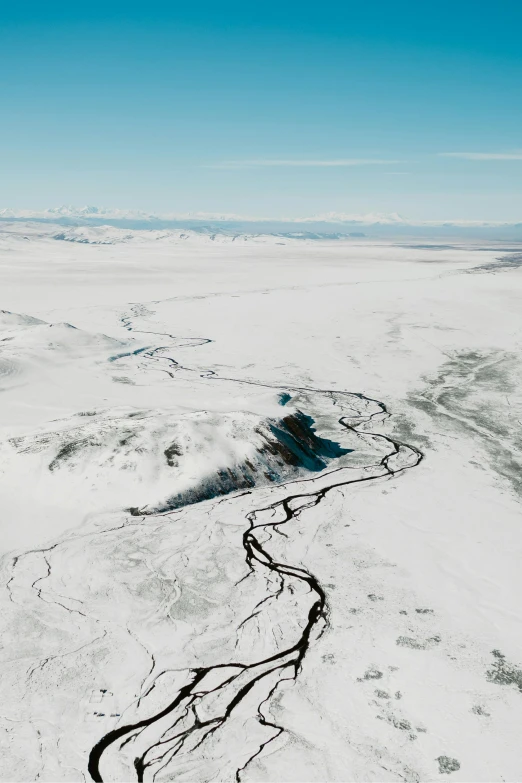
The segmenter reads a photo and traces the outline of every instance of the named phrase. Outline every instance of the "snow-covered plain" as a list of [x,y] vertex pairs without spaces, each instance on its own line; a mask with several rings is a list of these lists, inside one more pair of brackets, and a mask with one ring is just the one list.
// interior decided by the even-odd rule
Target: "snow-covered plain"
[[1,617],[1,779],[7,781],[351,781],[516,781],[522,779],[521,523],[522,473],[522,246],[322,240],[292,238],[6,222],[0,224],[0,483],[2,516]]

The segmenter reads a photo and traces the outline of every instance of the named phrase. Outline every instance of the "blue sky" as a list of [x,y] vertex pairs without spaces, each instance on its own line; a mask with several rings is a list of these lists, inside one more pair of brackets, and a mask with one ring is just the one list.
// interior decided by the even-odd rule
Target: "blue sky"
[[522,2],[481,2],[329,2],[168,2],[9,3],[0,0],[0,148],[0,207],[37,209],[64,203],[101,205],[161,212],[221,212],[276,217],[290,217],[335,212],[360,214],[398,212],[414,220],[475,219],[522,221]]

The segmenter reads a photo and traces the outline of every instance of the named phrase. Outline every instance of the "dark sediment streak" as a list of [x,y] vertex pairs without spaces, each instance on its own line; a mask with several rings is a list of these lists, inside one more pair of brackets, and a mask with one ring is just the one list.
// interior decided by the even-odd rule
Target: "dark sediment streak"
[[[387,445],[388,451],[374,467],[381,470],[380,474],[335,481],[336,471],[330,473],[331,482],[317,490],[306,493],[291,494],[262,508],[252,510],[246,516],[248,524],[242,539],[248,571],[247,576],[257,568],[264,568],[278,576],[280,594],[285,588],[285,579],[296,579],[308,585],[312,601],[299,636],[292,645],[268,657],[249,664],[238,661],[230,661],[203,668],[196,667],[189,671],[190,679],[163,711],[135,723],[122,726],[107,733],[91,750],[88,767],[91,778],[99,783],[103,783],[100,768],[101,757],[105,751],[120,739],[127,738],[120,748],[148,727],[173,713],[174,720],[170,727],[162,732],[158,741],[152,744],[134,760],[137,781],[143,781],[146,770],[153,765],[160,765],[155,774],[168,765],[191,740],[198,740],[191,750],[199,747],[226,723],[235,709],[264,678],[277,672],[278,678],[257,707],[257,718],[260,724],[274,731],[236,771],[236,783],[240,783],[241,773],[262,750],[283,732],[284,728],[267,720],[262,711],[262,705],[268,702],[282,681],[297,678],[304,658],[313,639],[318,639],[328,625],[328,613],[326,593],[316,577],[309,570],[275,560],[261,543],[259,533],[270,528],[279,528],[298,516],[303,510],[316,507],[331,489],[393,476],[419,464],[423,458],[422,452],[415,447],[403,444],[386,435],[358,430],[359,426],[370,423],[377,415],[385,418],[390,415],[383,403],[360,394],[298,387],[284,387],[290,390],[312,392],[319,395],[329,395],[336,404],[338,400],[354,398],[375,409],[367,415],[341,416],[338,421],[342,427],[358,435],[367,435]],[[218,717],[201,721],[196,708],[198,700],[209,694],[216,693],[234,685],[226,707]],[[213,688],[205,687],[205,676],[227,667],[235,672]],[[258,386],[281,389],[267,384],[223,378],[202,374],[206,377]],[[408,459],[397,467],[389,463],[400,454]],[[176,727],[190,716],[191,725],[176,732]],[[178,707],[183,711],[177,719],[174,714]],[[264,514],[269,514],[270,521],[262,522]],[[271,594],[258,605],[271,598],[275,594]]]

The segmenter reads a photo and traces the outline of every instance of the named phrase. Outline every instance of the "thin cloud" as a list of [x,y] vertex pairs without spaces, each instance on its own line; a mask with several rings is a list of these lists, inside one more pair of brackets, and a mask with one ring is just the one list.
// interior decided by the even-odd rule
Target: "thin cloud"
[[499,161],[522,160],[522,151],[517,151],[513,152],[500,153],[496,152],[446,152],[438,153],[439,156],[456,158],[469,160],[484,161]]
[[208,168],[230,169],[259,167],[345,167],[371,165],[387,165],[401,163],[402,161],[396,160],[365,158],[350,158],[346,159],[314,160],[312,159],[265,159],[243,160],[224,161],[204,166]]

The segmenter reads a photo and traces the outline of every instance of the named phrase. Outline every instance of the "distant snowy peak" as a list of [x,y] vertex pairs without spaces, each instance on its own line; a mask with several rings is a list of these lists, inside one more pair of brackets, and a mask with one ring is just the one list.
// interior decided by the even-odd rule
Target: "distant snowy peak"
[[50,221],[62,218],[81,219],[91,219],[99,221],[104,219],[119,220],[159,220],[159,216],[140,211],[124,210],[91,206],[76,207],[71,205],[62,205],[42,210],[15,210],[8,208],[0,209],[0,218],[29,219],[49,220]]
[[356,214],[333,212],[328,212],[301,219],[298,221],[306,223],[311,222],[320,222],[342,224],[384,225],[397,224],[408,224],[409,221],[397,213],[386,214],[378,213]]
[[232,213],[195,212],[175,213],[153,213],[137,210],[127,210],[114,208],[100,207],[89,205],[78,207],[71,205],[62,205],[41,210],[15,210],[8,208],[0,209],[0,218],[36,218],[40,219],[69,218],[101,220],[106,219],[114,220],[166,221],[176,220],[199,221],[210,220],[220,222],[243,220],[259,222],[265,218],[240,216]]
[[58,207],[46,209],[47,214],[64,216],[79,215],[95,215],[97,216],[103,214],[105,210],[92,206],[88,206],[77,208],[71,206],[63,205]]
[[92,206],[75,207],[70,205],[64,205],[47,209],[38,214],[42,216],[57,217],[85,218],[104,219],[133,219],[146,220],[158,218],[156,216],[141,211],[123,210]]

